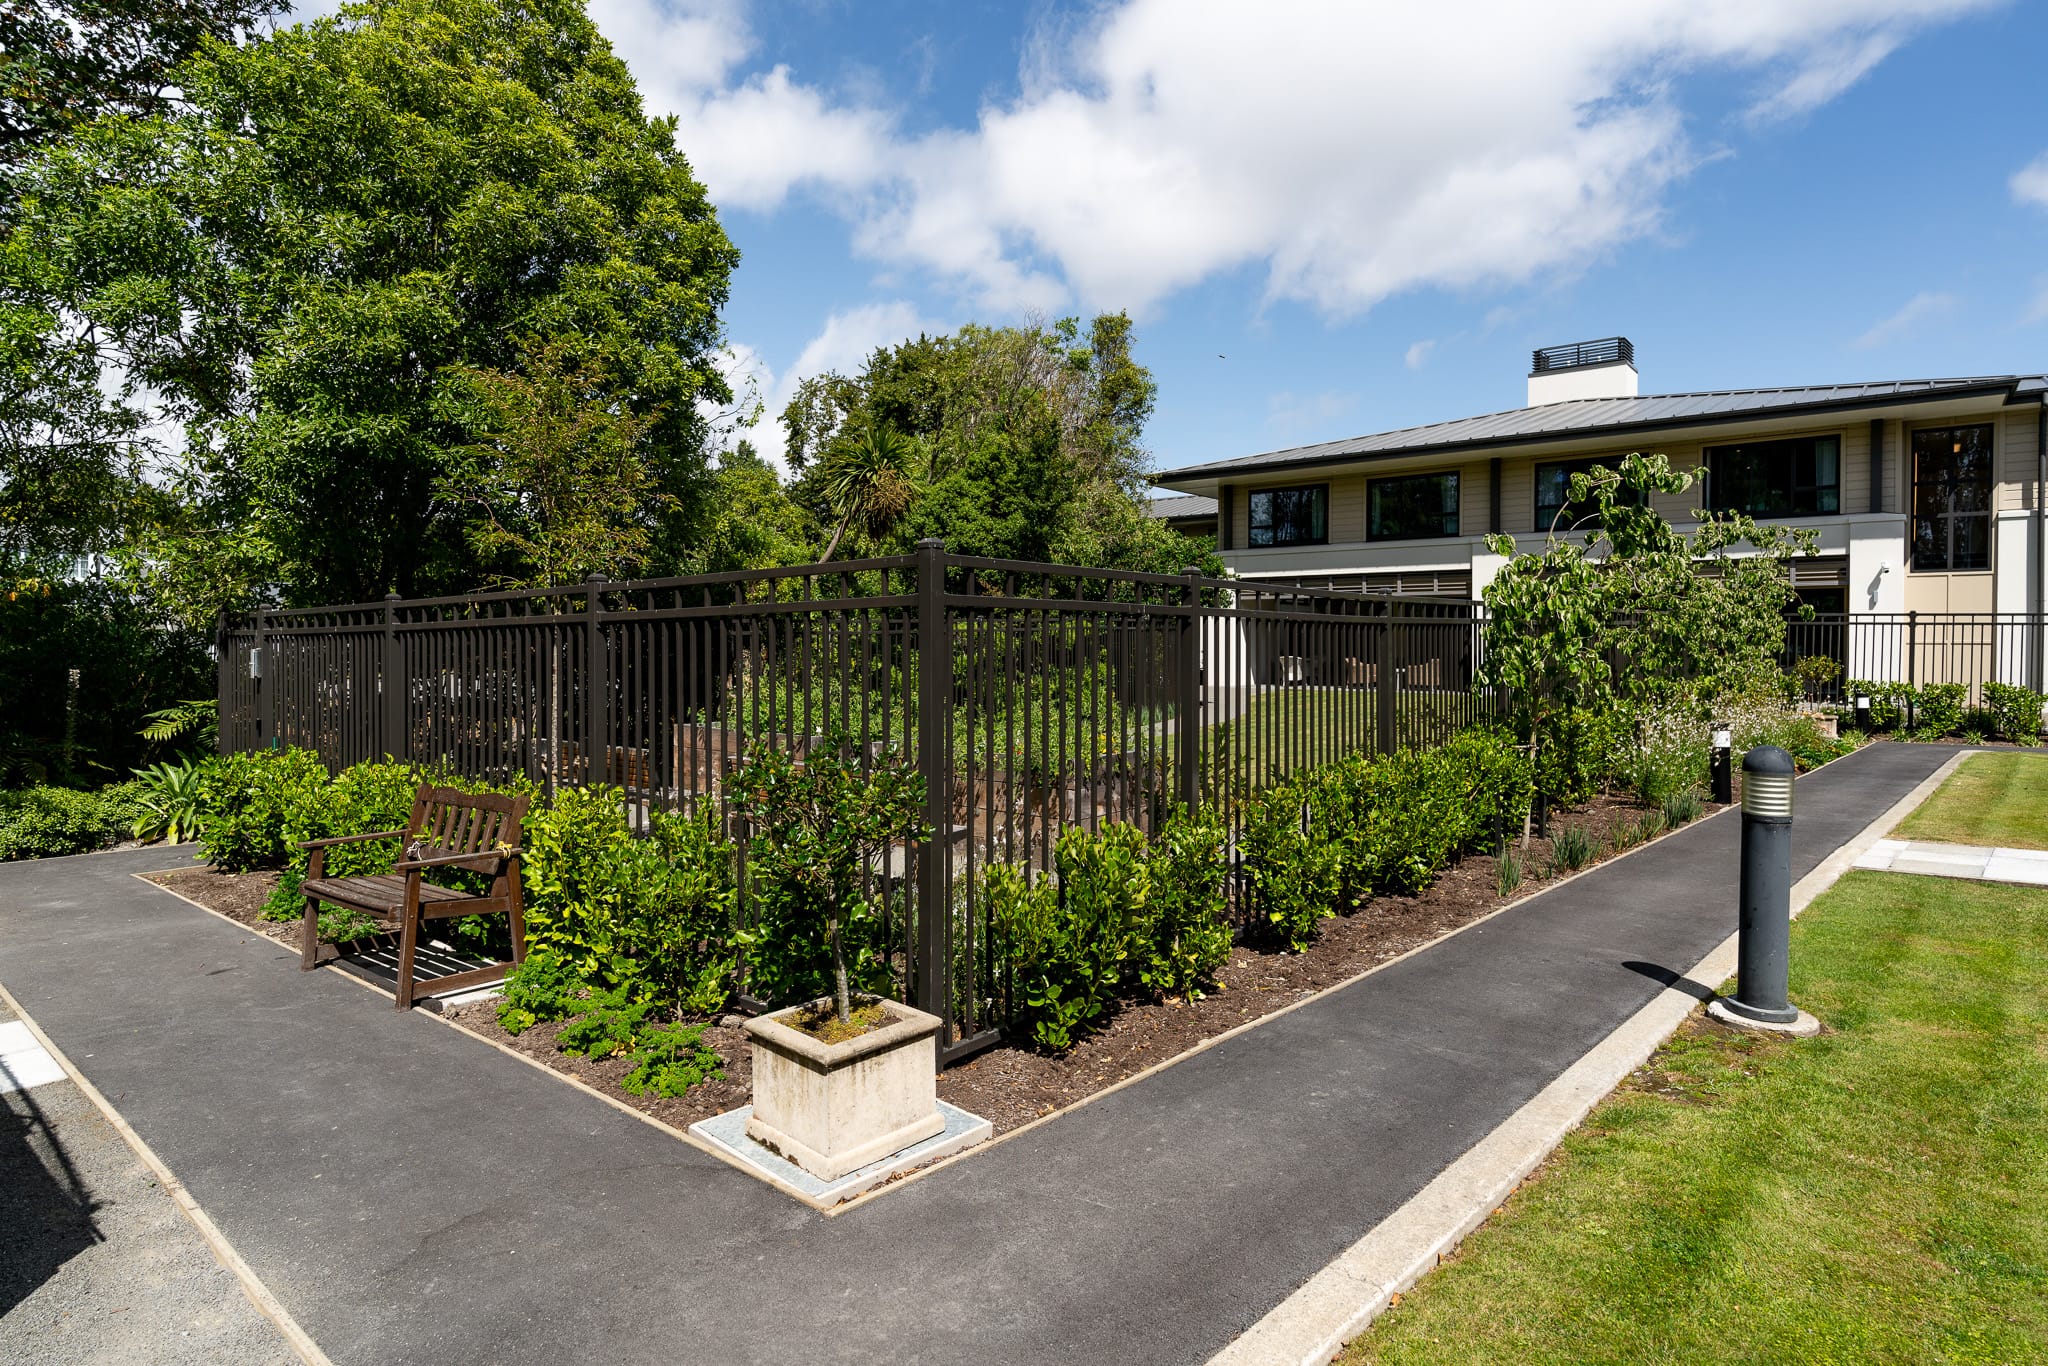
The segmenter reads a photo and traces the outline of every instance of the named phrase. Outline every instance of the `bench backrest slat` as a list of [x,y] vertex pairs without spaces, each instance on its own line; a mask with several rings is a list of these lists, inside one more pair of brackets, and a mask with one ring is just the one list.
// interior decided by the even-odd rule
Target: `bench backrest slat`
[[517,844],[530,798],[524,795],[510,797],[493,794],[470,794],[451,788],[423,784],[418,790],[408,825],[407,846],[418,850],[418,856],[485,855],[498,848]]

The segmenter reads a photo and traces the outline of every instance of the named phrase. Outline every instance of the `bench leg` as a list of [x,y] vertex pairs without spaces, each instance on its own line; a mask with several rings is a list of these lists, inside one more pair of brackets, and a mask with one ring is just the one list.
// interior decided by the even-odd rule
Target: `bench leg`
[[410,1009],[413,1003],[415,953],[420,924],[417,906],[408,906],[403,909],[400,956],[396,984],[396,1007],[401,1010]]
[[305,897],[301,939],[302,954],[301,971],[313,971],[318,964],[319,937],[318,932],[318,900],[312,897]]

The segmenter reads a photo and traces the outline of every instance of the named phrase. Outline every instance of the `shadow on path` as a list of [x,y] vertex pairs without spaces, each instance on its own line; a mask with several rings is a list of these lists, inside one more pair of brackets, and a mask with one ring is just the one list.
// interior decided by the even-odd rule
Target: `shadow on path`
[[[31,1090],[9,1090],[0,1095],[0,1316],[5,1314],[46,1282],[71,1258],[104,1238],[93,1217],[98,1207]],[[20,1082],[0,1059],[0,1084],[14,1085]]]

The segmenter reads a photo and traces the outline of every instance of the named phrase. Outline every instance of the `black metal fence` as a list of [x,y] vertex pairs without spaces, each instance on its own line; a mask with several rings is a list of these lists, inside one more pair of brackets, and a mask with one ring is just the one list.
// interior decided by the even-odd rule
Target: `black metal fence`
[[386,756],[500,781],[523,777],[546,789],[603,782],[623,789],[632,821],[721,797],[727,774],[751,748],[844,744],[870,759],[892,750],[912,757],[927,780],[929,843],[896,851],[871,873],[883,912],[882,950],[904,996],[948,1021],[941,1056],[954,1060],[993,1041],[1009,1009],[978,891],[983,870],[997,861],[1047,868],[1061,830],[1125,820],[1151,830],[1175,804],[1209,803],[1234,823],[1249,794],[1285,774],[1350,754],[1435,745],[1488,711],[1472,680],[1480,638],[1476,603],[960,557],[928,541],[912,556],[763,571],[261,613],[223,628],[219,644],[222,750],[290,745],[317,751],[332,769]]
[[1815,682],[1809,689],[1811,701],[1845,703],[1851,680],[1912,685],[1961,684],[1967,688],[1966,706],[1983,705],[1983,684],[1997,682],[2043,690],[2044,618],[2039,613],[1910,613],[1826,614],[1789,622],[1782,664],[1789,673],[1804,658],[1832,659],[1838,667],[1832,679]]

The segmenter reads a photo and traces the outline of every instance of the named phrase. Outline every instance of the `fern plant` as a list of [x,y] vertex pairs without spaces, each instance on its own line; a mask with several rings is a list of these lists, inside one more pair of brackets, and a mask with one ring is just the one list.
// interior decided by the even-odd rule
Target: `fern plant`
[[189,760],[178,763],[162,762],[133,771],[141,786],[137,798],[138,813],[133,826],[134,837],[146,843],[164,840],[175,844],[195,839],[202,829],[202,766]]

